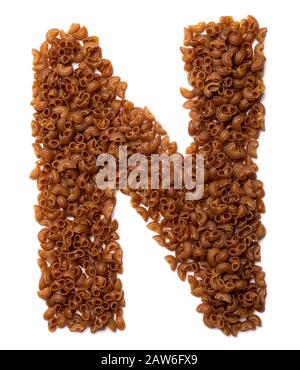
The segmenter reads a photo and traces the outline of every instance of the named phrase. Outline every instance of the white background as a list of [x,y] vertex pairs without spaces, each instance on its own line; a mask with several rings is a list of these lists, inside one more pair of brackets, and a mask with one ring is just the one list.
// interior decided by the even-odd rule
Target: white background
[[[300,31],[297,1],[228,0],[144,1],[83,0],[63,1],[10,1],[0,1],[1,48],[0,53],[0,99],[1,115],[0,148],[1,176],[0,187],[1,247],[0,284],[1,290],[0,319],[0,348],[21,349],[266,349],[299,349],[300,320],[299,315],[300,300],[299,287],[300,253],[299,196],[300,98],[299,89]],[[88,27],[90,34],[99,35],[104,57],[112,61],[115,73],[130,84],[126,96],[138,106],[147,105],[179,144],[182,153],[190,141],[187,133],[188,113],[182,108],[183,100],[179,93],[179,86],[188,87],[179,49],[183,38],[183,27],[201,21],[217,21],[220,15],[232,15],[238,20],[248,14],[256,15],[261,25],[269,28],[266,43],[267,66],[265,76],[267,90],[264,101],[267,109],[266,132],[261,135],[258,164],[260,168],[259,176],[265,183],[267,213],[262,217],[268,233],[262,244],[262,264],[267,274],[268,286],[267,310],[263,316],[263,328],[234,338],[227,338],[217,330],[210,330],[203,325],[201,315],[194,311],[199,301],[189,293],[188,284],[182,282],[169,269],[163,258],[167,251],[159,247],[151,238],[152,234],[132,208],[127,197],[119,195],[116,213],[120,226],[121,243],[124,251],[124,269],[123,280],[127,305],[125,312],[127,328],[124,332],[113,333],[106,331],[93,335],[88,332],[79,334],[60,329],[54,334],[49,333],[42,315],[46,305],[36,295],[39,272],[36,264],[38,245],[36,237],[39,227],[34,220],[32,206],[36,200],[37,192],[35,183],[27,179],[34,162],[30,124],[32,112],[31,106],[32,64],[31,47],[38,48],[47,30],[54,27],[67,30],[71,23],[78,22]]]

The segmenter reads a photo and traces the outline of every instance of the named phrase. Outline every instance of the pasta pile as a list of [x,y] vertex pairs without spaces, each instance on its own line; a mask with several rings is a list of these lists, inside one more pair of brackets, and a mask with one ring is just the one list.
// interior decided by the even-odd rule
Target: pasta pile
[[[117,157],[119,147],[126,145],[128,154],[143,153],[150,159],[151,154],[177,154],[177,143],[173,142],[148,108],[139,108],[125,98],[126,83],[114,75],[111,62],[103,58],[97,37],[88,35],[87,28],[72,23],[68,33],[51,28],[39,50],[33,50],[34,61],[33,106],[35,111],[32,123],[33,147],[38,160],[30,178],[37,180],[39,193],[35,213],[36,220],[43,226],[38,236],[41,247],[38,261],[41,272],[38,295],[46,301],[48,308],[44,314],[51,332],[66,326],[72,331],[80,332],[89,327],[92,333],[107,327],[114,331],[124,329],[123,309],[125,303],[120,276],[122,272],[122,250],[118,241],[118,224],[112,215],[116,202],[114,189],[100,190],[96,184],[97,167],[96,161],[99,154],[108,153]],[[253,330],[262,323],[256,313],[264,311],[266,291],[264,273],[257,263],[260,259],[259,241],[266,233],[259,216],[264,210],[262,181],[257,180],[256,151],[260,130],[264,129],[264,108],[260,101],[264,90],[262,77],[265,60],[263,49],[266,29],[260,28],[255,18],[250,16],[240,22],[234,22],[231,17],[221,17],[219,23],[200,23],[185,29],[184,45],[181,49],[191,89],[182,88],[181,93],[187,100],[183,106],[190,111],[189,133],[194,140],[185,153],[203,155],[205,168],[204,196],[199,200],[186,200],[187,189],[177,190],[172,183],[169,189],[122,189],[123,193],[130,196],[132,205],[148,224],[148,228],[158,234],[153,237],[159,244],[173,253],[165,258],[182,280],[188,280],[193,295],[202,299],[196,311],[203,313],[204,323],[211,328],[219,328],[227,335],[236,335],[240,331]]]
[[[261,267],[255,263],[261,260],[259,240],[265,236],[265,229],[260,220],[265,208],[262,199],[264,195],[263,184],[256,176],[258,168],[253,160],[256,156],[260,131],[264,129],[265,108],[260,101],[265,88],[262,77],[265,60],[263,49],[267,28],[260,28],[255,17],[249,16],[240,22],[234,22],[232,17],[221,17],[219,23],[202,23],[185,29],[184,46],[181,50],[183,55],[184,67],[188,74],[188,80],[193,90],[181,89],[183,96],[188,99],[184,105],[190,112],[189,133],[194,139],[188,151],[203,153],[205,163],[205,195],[195,207],[196,216],[194,224],[197,228],[196,239],[189,240],[192,246],[176,250],[181,258],[182,271],[186,271],[187,257],[197,255],[201,262],[194,275],[188,277],[194,295],[201,297],[203,303],[196,309],[203,314],[204,323],[211,328],[219,328],[227,335],[235,335],[240,331],[255,329],[261,322],[255,311],[264,312],[266,292],[265,275]],[[254,40],[258,42],[253,48]]]

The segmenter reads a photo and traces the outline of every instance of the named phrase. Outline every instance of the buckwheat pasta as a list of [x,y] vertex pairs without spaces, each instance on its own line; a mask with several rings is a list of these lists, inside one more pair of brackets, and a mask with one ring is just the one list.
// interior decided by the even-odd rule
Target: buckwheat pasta
[[[39,191],[38,204],[34,206],[36,219],[43,227],[38,235],[41,248],[39,252],[39,265],[41,272],[38,295],[46,301],[48,308],[44,314],[51,332],[66,326],[72,331],[81,332],[89,326],[92,332],[108,327],[111,331],[124,330],[123,308],[125,303],[121,280],[117,277],[122,271],[122,251],[118,241],[118,223],[112,216],[116,201],[114,189],[101,190],[96,186],[97,158],[100,154],[107,153],[117,157],[119,145],[126,145],[128,154],[145,153],[151,166],[150,154],[177,154],[177,144],[170,141],[167,133],[148,108],[139,108],[125,98],[127,83],[114,75],[111,62],[103,58],[97,37],[89,37],[86,28],[74,23],[67,33],[55,29],[49,30],[39,50],[33,49],[34,80],[32,104],[35,110],[31,127],[35,142],[33,146],[37,159],[36,167],[29,176],[37,182]],[[148,228],[157,234],[152,238],[175,254],[166,256],[171,269],[176,270],[181,280],[188,280],[193,296],[203,299],[196,311],[203,313],[204,323],[211,328],[219,328],[227,335],[254,329],[262,324],[255,311],[264,311],[266,288],[263,270],[255,264],[260,260],[259,240],[265,236],[265,229],[260,221],[260,213],[264,212],[263,185],[256,177],[257,166],[251,158],[256,158],[259,132],[264,128],[264,108],[260,101],[264,88],[262,77],[264,63],[263,44],[267,29],[260,28],[254,17],[250,16],[238,23],[230,17],[221,17],[220,22],[201,23],[184,29],[184,45],[181,49],[191,89],[182,88],[181,93],[187,100],[183,107],[191,110],[188,132],[194,138],[186,152],[190,154],[200,153],[204,156],[205,184],[203,199],[188,202],[185,197],[187,189],[176,189],[172,180],[167,190],[160,184],[159,189],[128,188],[121,191],[131,197],[131,204],[148,224]],[[150,172],[142,177],[150,184]],[[259,42],[253,49],[252,44],[255,39]]]
[[[41,269],[41,276],[38,295],[45,300],[49,307],[43,316],[49,323],[49,331],[66,326],[72,331],[82,331],[89,326],[94,333],[107,325],[114,331],[118,328],[123,329],[125,325],[119,310],[125,305],[121,283],[117,283],[117,275],[122,272],[122,253],[118,243],[117,224],[111,216],[115,201],[115,193],[108,190],[103,191],[97,188],[95,181],[95,175],[97,171],[96,159],[99,154],[109,152],[109,145],[100,140],[104,126],[109,127],[113,119],[118,116],[116,109],[111,107],[113,101],[117,98],[114,86],[107,79],[112,71],[110,62],[101,59],[101,51],[96,38],[88,38],[86,28],[78,25],[72,25],[68,33],[54,29],[49,31],[40,50],[33,50],[35,79],[33,87],[33,99],[32,104],[36,111],[32,124],[32,133],[35,138],[34,148],[38,164],[31,174],[31,179],[36,179],[40,193],[35,210],[36,219],[44,227],[39,234],[39,240],[41,244],[39,265]],[[96,68],[103,64],[106,78],[96,73]],[[119,83],[118,94],[122,97],[127,85]],[[110,297],[115,297],[113,304],[109,305]],[[118,133],[113,128],[110,135]],[[75,70],[73,63],[80,63]],[[118,317],[118,325],[113,324]],[[120,105],[126,102],[119,100]]]

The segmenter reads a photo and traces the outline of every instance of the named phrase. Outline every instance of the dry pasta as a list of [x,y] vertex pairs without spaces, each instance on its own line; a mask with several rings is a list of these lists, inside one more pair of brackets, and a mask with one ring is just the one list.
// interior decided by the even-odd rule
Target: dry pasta
[[[148,108],[139,108],[125,98],[127,83],[113,75],[112,62],[103,58],[97,37],[88,35],[87,28],[73,23],[67,33],[56,29],[49,30],[39,50],[33,50],[33,64],[34,76],[32,105],[35,110],[32,123],[33,146],[37,161],[30,177],[38,182],[38,204],[34,206],[35,218],[43,226],[38,235],[40,246],[38,263],[41,271],[38,294],[49,306],[43,315],[51,331],[67,326],[71,331],[81,332],[89,327],[93,333],[106,327],[113,331],[125,329],[123,310],[125,303],[120,275],[123,271],[121,246],[118,242],[118,223],[112,216],[116,201],[114,189],[102,190],[96,187],[97,157],[105,152],[116,156],[119,145],[126,145],[129,154],[172,154],[177,153],[177,144],[170,141],[169,136]],[[175,189],[173,184],[167,189],[134,189],[129,186],[121,191],[131,197],[131,204],[156,234],[153,238],[172,253],[165,257],[172,271],[176,270],[181,280],[188,280],[193,295],[202,299],[196,310],[203,314],[203,321],[210,328],[220,328],[227,336],[254,329],[262,323],[256,313],[265,310],[266,285],[262,268],[256,264],[260,261],[260,241],[266,233],[260,219],[265,209],[263,183],[257,179],[257,166],[253,160],[257,155],[259,132],[263,130],[265,109],[260,100],[264,92],[263,71],[265,60],[263,50],[266,28],[259,28],[256,18],[250,16],[237,23],[230,17],[222,17],[218,23],[201,23],[184,29],[184,47],[180,48],[191,89],[181,88],[181,93],[187,100],[183,106],[191,111],[188,131],[194,140],[185,153],[203,155],[205,168],[204,198],[196,201],[185,200],[186,189]]]

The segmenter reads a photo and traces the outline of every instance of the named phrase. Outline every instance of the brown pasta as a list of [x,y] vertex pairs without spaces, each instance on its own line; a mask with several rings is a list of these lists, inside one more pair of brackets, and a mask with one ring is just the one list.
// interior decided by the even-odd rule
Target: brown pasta
[[[114,191],[100,191],[95,184],[96,160],[98,154],[109,152],[107,144],[100,144],[101,136],[98,126],[92,123],[97,116],[97,123],[107,119],[108,125],[117,114],[117,110],[110,107],[115,98],[121,104],[126,102],[117,99],[115,86],[104,77],[100,77],[95,70],[104,64],[107,76],[111,68],[110,62],[101,59],[101,49],[96,38],[89,38],[85,27],[73,24],[68,33],[54,29],[47,32],[46,39],[39,51],[34,49],[34,70],[33,99],[32,104],[36,111],[32,125],[32,133],[35,138],[34,148],[37,158],[37,165],[29,177],[37,181],[40,192],[35,210],[36,219],[44,227],[39,234],[39,240],[41,244],[39,265],[41,270],[41,276],[38,295],[45,300],[49,307],[43,316],[49,323],[50,332],[67,325],[71,331],[80,332],[90,326],[92,333],[107,326],[114,331],[118,328],[122,330],[125,326],[122,315],[116,313],[125,305],[122,288],[117,277],[122,271],[122,251],[118,243],[117,224],[112,218],[112,213],[115,203]],[[118,95],[124,94],[126,85],[119,82]],[[74,70],[73,63],[80,63]]]
[[[260,101],[264,90],[262,76],[265,59],[263,52],[263,43],[266,33],[266,28],[259,29],[258,23],[254,17],[250,16],[238,23],[234,22],[232,18],[222,17],[217,29],[213,24],[206,24],[206,35],[203,28],[200,33],[192,27],[187,28],[188,44],[184,41],[186,47],[181,49],[192,90],[182,89],[182,95],[189,100],[187,108],[191,110],[190,132],[199,153],[203,153],[208,174],[206,181],[207,192],[199,203],[207,216],[198,240],[193,243],[204,249],[199,262],[202,291],[199,295],[206,304],[204,322],[209,327],[218,327],[227,335],[235,335],[240,331],[252,330],[261,325],[260,318],[252,312],[264,310],[266,290],[263,270],[254,263],[261,260],[258,241],[265,236],[265,229],[260,220],[260,213],[265,211],[262,199],[264,195],[262,182],[256,179],[257,167],[251,158],[256,158],[259,132],[264,128],[264,108]],[[223,243],[217,248],[210,235],[208,225],[211,220],[214,229],[223,230]],[[213,71],[209,75],[205,66],[209,55],[212,59]],[[197,82],[204,80],[208,83],[200,89]],[[255,47],[251,45],[255,38],[259,42]],[[186,55],[193,56],[186,61]],[[215,161],[216,156],[222,160]],[[258,275],[260,283],[256,282]]]
[[[111,62],[103,58],[97,36],[89,37],[86,28],[73,23],[67,33],[55,29],[49,30],[40,50],[33,49],[34,84],[32,104],[35,110],[31,127],[35,142],[33,146],[37,161],[30,177],[38,182],[38,204],[34,206],[36,220],[43,226],[38,236],[41,247],[39,251],[39,265],[41,272],[38,295],[46,301],[48,308],[43,315],[51,332],[66,326],[72,331],[80,332],[89,327],[93,333],[106,327],[113,331],[126,329],[122,311],[125,304],[121,281],[117,275],[122,273],[122,250],[118,242],[118,223],[112,216],[116,201],[114,189],[99,190],[95,181],[97,172],[96,159],[102,152],[117,156],[119,145],[126,145],[128,153],[161,154],[177,154],[177,144],[170,141],[169,136],[147,107],[140,109],[126,99],[127,83],[114,75]],[[265,274],[256,263],[260,261],[260,242],[266,231],[259,218],[265,210],[263,199],[264,193],[262,181],[257,180],[257,167],[253,160],[257,155],[259,132],[264,129],[264,107],[260,101],[264,91],[262,75],[265,61],[263,50],[266,28],[260,28],[255,18],[249,16],[240,22],[234,22],[231,17],[221,17],[219,22],[201,23],[184,29],[184,47],[180,48],[191,89],[181,88],[181,93],[187,100],[183,106],[191,111],[188,131],[194,140],[185,153],[203,155],[205,168],[205,186],[203,199],[195,201],[185,200],[186,189],[177,190],[171,181],[170,188],[148,189],[122,189],[123,193],[130,196],[132,205],[156,235],[152,238],[173,253],[165,257],[172,270],[176,270],[181,280],[188,280],[192,294],[203,301],[196,310],[203,314],[203,321],[210,328],[219,328],[226,335],[236,335],[240,331],[254,330],[262,322],[255,313],[264,311],[266,292]],[[144,177],[150,182],[149,174]],[[253,46],[254,39],[259,42]]]

